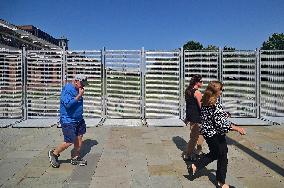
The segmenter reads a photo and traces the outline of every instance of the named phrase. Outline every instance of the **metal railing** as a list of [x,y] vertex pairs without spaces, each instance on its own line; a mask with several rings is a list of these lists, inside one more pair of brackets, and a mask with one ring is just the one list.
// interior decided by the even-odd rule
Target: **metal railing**
[[203,92],[209,81],[220,80],[226,85],[222,97],[222,102],[225,108],[235,117],[253,117],[276,116],[284,117],[284,51],[224,51],[220,50],[214,51],[186,51],[182,50],[162,51],[148,51],[143,48],[139,50],[112,50],[76,51],[37,51],[33,50],[11,51],[0,51],[0,71],[1,75],[0,96],[0,118],[21,118],[26,119],[31,118],[54,117],[59,115],[59,97],[62,86],[69,81],[78,73],[87,74],[90,84],[86,90],[84,98],[84,115],[88,117],[119,118],[162,118],[171,117],[183,119],[185,114],[184,90],[193,74],[201,74],[205,83],[202,89]]

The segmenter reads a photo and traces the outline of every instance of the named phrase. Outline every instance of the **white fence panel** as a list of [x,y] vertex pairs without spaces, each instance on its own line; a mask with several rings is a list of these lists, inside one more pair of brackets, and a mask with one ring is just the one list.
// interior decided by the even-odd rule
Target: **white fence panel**
[[42,51],[28,50],[27,53],[27,112],[29,118],[50,117],[55,117],[59,115],[59,105],[60,93],[62,85],[62,78],[61,71],[62,73],[63,55],[63,51]]
[[261,93],[260,97],[261,99],[261,116],[284,117],[284,51],[260,51],[261,78]]
[[145,99],[146,104],[145,108],[146,114],[146,118],[157,118],[174,117],[178,118],[180,115],[179,110],[180,112],[180,89],[179,91],[180,83],[180,55],[179,51],[146,51],[145,59],[146,65],[146,75],[145,92],[146,90]]
[[22,51],[0,51],[0,70],[1,78],[0,76],[1,81],[0,88],[0,118],[21,118],[22,116]]
[[214,80],[218,80],[219,59],[219,52],[217,51],[184,51],[184,61],[185,81],[185,87],[187,87],[189,83],[191,77],[196,74],[200,74],[204,83],[202,89],[203,92],[209,82]]
[[222,96],[222,100],[225,110],[229,111],[233,117],[256,117],[257,113],[256,108],[256,93],[257,95],[256,86],[256,51],[224,51],[222,58],[222,80],[224,84],[224,90]]
[[107,50],[105,53],[106,79],[105,88],[106,86],[106,116],[109,118],[141,118],[141,68],[141,61],[142,57],[141,54],[141,50]]

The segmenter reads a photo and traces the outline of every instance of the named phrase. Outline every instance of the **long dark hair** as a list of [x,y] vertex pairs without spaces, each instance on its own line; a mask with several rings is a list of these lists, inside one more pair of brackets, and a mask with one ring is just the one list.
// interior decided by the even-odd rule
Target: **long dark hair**
[[192,76],[188,86],[185,91],[185,97],[186,101],[191,95],[192,91],[193,90],[195,85],[202,80],[202,76],[198,74]]

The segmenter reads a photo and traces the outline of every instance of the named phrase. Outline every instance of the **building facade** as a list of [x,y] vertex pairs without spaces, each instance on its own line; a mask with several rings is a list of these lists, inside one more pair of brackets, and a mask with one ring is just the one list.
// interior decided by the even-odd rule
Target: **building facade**
[[47,33],[32,25],[26,25],[18,26],[11,24],[4,20],[0,19],[0,49],[6,49],[13,50],[22,49],[24,46],[26,49],[33,50],[43,50],[68,49],[68,39],[63,37],[59,39],[54,38],[54,37]]

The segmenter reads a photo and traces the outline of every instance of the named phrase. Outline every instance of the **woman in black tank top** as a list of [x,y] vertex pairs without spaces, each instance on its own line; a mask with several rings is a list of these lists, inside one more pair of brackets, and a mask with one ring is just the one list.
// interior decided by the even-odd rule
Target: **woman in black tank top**
[[[199,125],[201,122],[200,113],[201,105],[201,101],[202,95],[199,89],[202,85],[203,84],[201,75],[195,75],[191,78],[189,86],[187,87],[185,91],[186,111],[186,117],[185,122],[188,127],[189,124],[190,128],[190,139],[187,145],[186,149],[182,154],[183,159],[186,160],[196,160],[196,155],[200,153],[202,149],[202,145],[204,141],[204,139],[202,135],[200,135],[199,129]],[[198,149],[194,152],[197,153],[193,155],[196,144]]]

